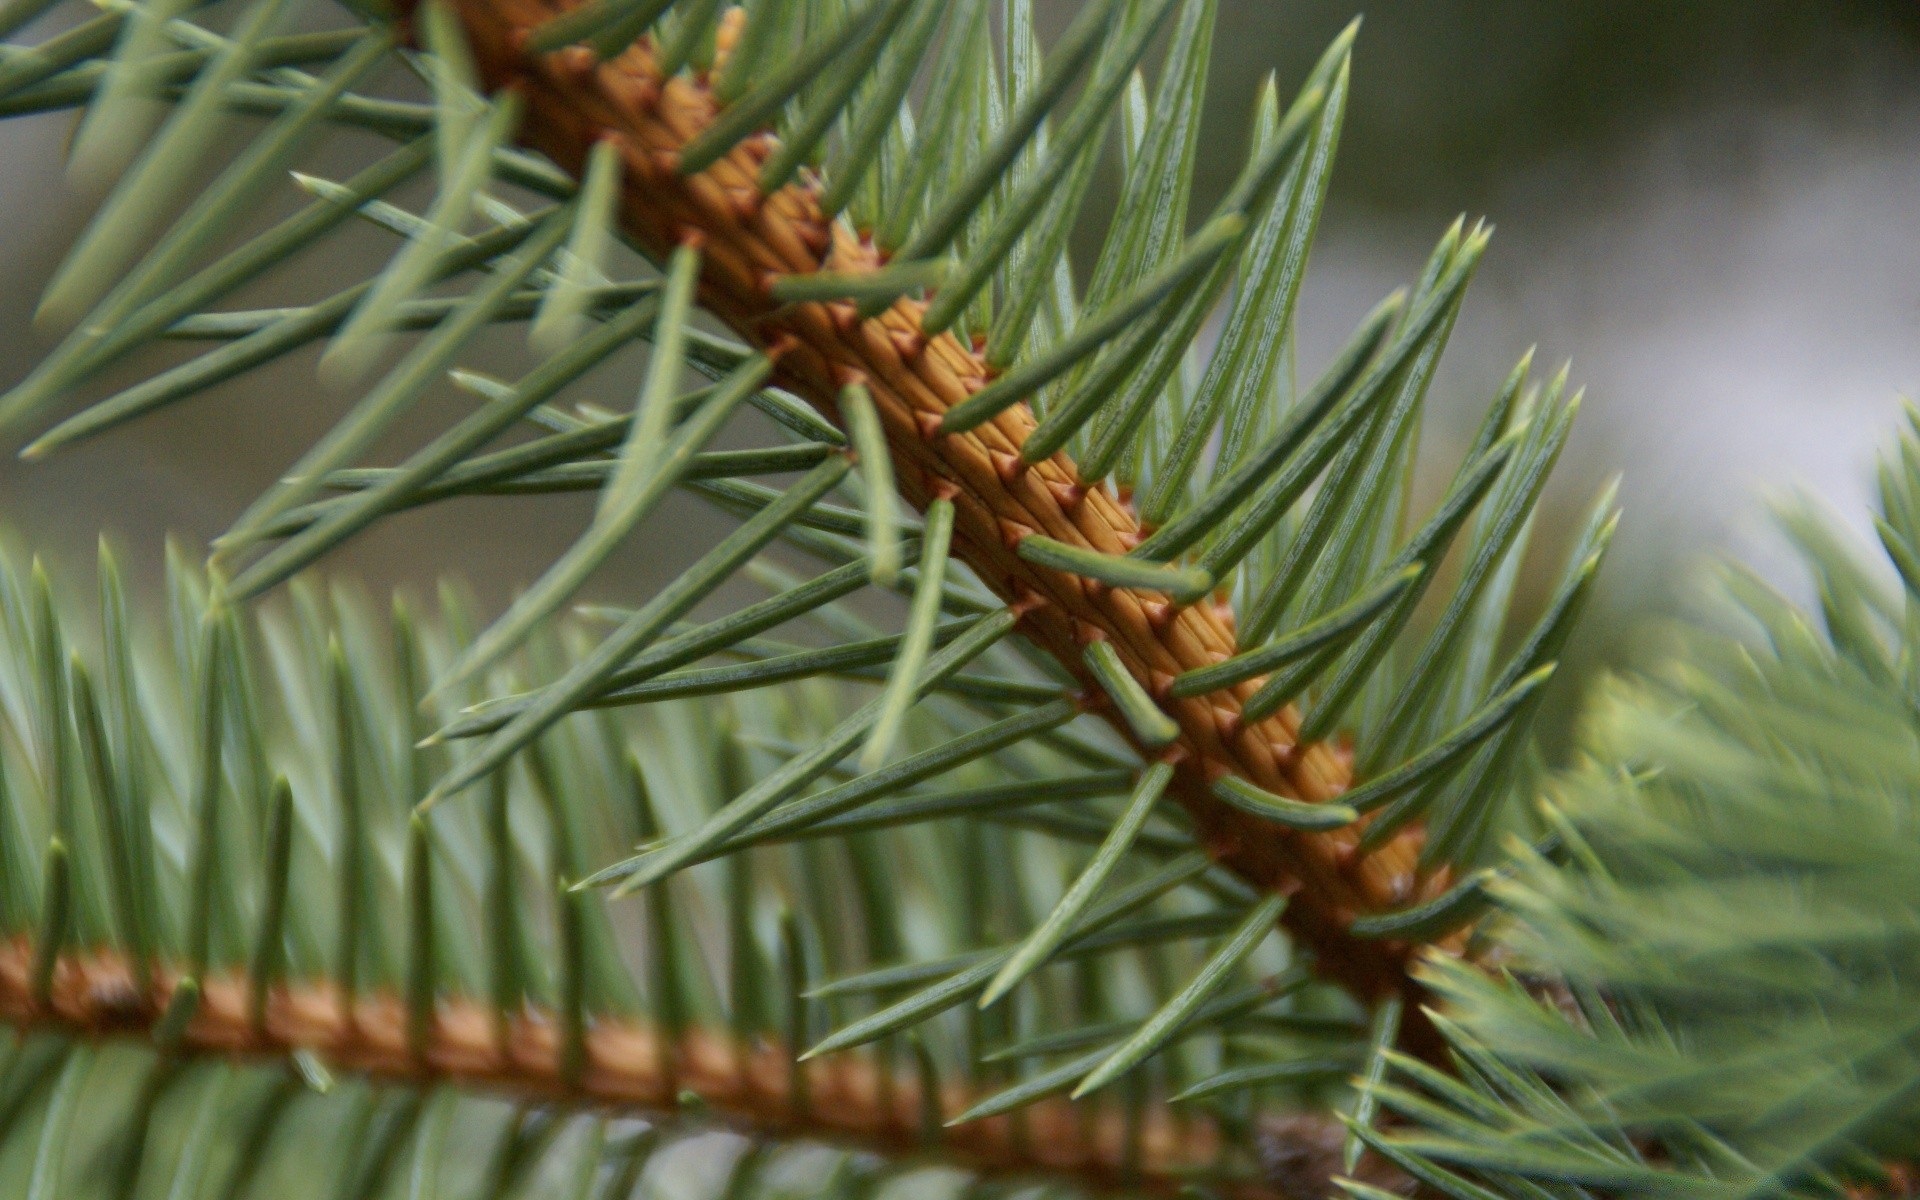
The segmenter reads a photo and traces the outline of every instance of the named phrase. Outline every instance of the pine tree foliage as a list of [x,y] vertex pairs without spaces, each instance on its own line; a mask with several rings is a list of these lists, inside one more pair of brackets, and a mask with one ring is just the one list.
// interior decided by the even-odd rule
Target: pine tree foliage
[[1713,624],[1684,630],[1659,670],[1612,685],[1586,715],[1585,767],[1554,782],[1546,812],[1559,840],[1552,854],[1523,850],[1490,892],[1501,912],[1491,931],[1500,975],[1436,961],[1429,968],[1456,1055],[1453,1074],[1396,1055],[1397,1077],[1377,1091],[1383,1105],[1418,1126],[1375,1141],[1441,1193],[1462,1198],[1632,1196],[1727,1198],[1909,1195],[1920,1150],[1920,837],[1920,748],[1915,741],[1916,623],[1920,610],[1920,440],[1912,411],[1902,440],[1882,466],[1878,533],[1892,571],[1857,548],[1852,534],[1801,502],[1785,509],[1783,525],[1804,558],[1819,606],[1810,614],[1753,574],[1731,567],[1719,577]]
[[[370,1073],[344,1143],[371,1152],[314,1194],[377,1194],[379,1172],[411,1170],[415,1195],[472,1131],[470,1088],[501,1085],[523,1105],[489,1152],[520,1164],[529,1121],[573,1146],[581,1196],[614,1179],[651,1136],[567,1116],[548,1101],[710,1108],[759,1128],[930,1147],[990,1171],[1077,1167],[1095,1181],[1291,1188],[1258,1158],[1269,1113],[1340,1105],[1366,1125],[1388,1048],[1435,1049],[1410,960],[1426,944],[1457,953],[1486,899],[1488,846],[1541,772],[1529,731],[1613,526],[1604,494],[1531,623],[1508,617],[1539,496],[1579,405],[1564,378],[1513,369],[1429,510],[1414,505],[1425,399],[1488,231],[1457,222],[1408,289],[1384,299],[1315,378],[1295,378],[1294,311],[1338,147],[1354,31],[1343,32],[1296,90],[1262,89],[1241,173],[1209,212],[1190,204],[1216,10],[1211,0],[1094,0],[1043,50],[1026,0],[591,0],[574,7],[482,0],[308,11],[288,0],[212,10],[158,0],[113,6],[0,56],[0,114],[82,110],[72,169],[108,195],[45,291],[39,315],[63,339],[0,400],[0,417],[36,428],[28,457],[54,453],[311,348],[347,410],[215,544],[213,583],[176,568],[168,653],[138,654],[112,601],[104,667],[68,666],[50,600],[17,599],[8,916],[18,951],[13,1014],[148,1033],[154,1082],[122,1125],[134,1146],[154,1119],[207,1132],[187,1171],[273,1148],[279,1117],[243,1138],[223,1107],[241,1077],[193,1050],[296,1051],[287,1096],[331,1069]],[[242,609],[388,516],[452,497],[563,491],[596,496],[589,526],[499,619],[380,623],[305,591],[259,635]],[[556,624],[610,554],[649,535],[675,489],[702,496],[739,522],[682,574],[636,605]],[[48,1096],[36,1171],[59,1171],[93,1050],[31,1033],[14,1058],[15,1118]],[[244,310],[232,298],[288,263],[317,264],[343,226],[370,225],[397,239],[387,264],[304,304]],[[732,1073],[682,1098],[676,1056],[696,1034],[802,1063]],[[473,406],[393,463],[371,460],[428,394],[452,386]],[[343,180],[299,169],[343,125],[388,142]],[[526,326],[529,366],[510,380],[471,367],[497,328]],[[97,382],[162,339],[206,347],[102,396]],[[332,1023],[310,1037],[275,1031],[276,999],[307,987]],[[238,241],[231,230],[290,181],[307,199],[289,216]],[[590,372],[620,355],[645,362],[637,397],[607,397]],[[543,1054],[524,1062],[489,1041],[530,1005]],[[904,621],[877,629],[848,600],[869,587],[906,597]],[[623,1083],[604,1045],[667,1047]],[[181,1116],[171,1084],[213,1073],[220,1090]],[[1107,157],[1123,180],[1109,218],[1087,201]],[[64,9],[17,0],[0,11],[8,35]],[[1069,235],[1092,224],[1101,253],[1076,272]],[[741,576],[765,597],[728,611],[714,597]],[[834,1187],[875,1186],[872,1164],[850,1160]],[[154,1187],[130,1150],[114,1187]],[[340,999],[365,994],[384,1026]]]

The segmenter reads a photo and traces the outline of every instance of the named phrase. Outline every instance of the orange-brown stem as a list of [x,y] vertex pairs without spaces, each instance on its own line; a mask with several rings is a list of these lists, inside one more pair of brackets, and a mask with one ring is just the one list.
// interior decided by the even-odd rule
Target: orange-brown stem
[[[592,145],[610,139],[623,157],[622,225],[635,242],[661,256],[692,234],[703,242],[700,301],[755,347],[784,342],[777,380],[837,421],[836,397],[848,379],[863,379],[881,415],[901,490],[917,507],[950,490],[956,509],[954,552],[999,596],[1022,607],[1022,630],[1091,688],[1080,658],[1087,635],[1106,638],[1151,695],[1173,676],[1232,657],[1238,646],[1231,608],[1208,601],[1173,609],[1164,595],[1102,585],[1019,558],[1017,542],[1033,532],[1100,552],[1121,553],[1138,544],[1144,530],[1130,504],[1103,486],[1088,486],[1064,453],[1017,472],[999,469],[1018,455],[1036,422],[1024,403],[966,434],[939,435],[938,417],[980,387],[992,373],[982,352],[948,334],[924,335],[921,301],[906,298],[869,320],[844,303],[776,304],[766,282],[783,274],[874,271],[882,262],[872,246],[823,214],[811,179],[762,195],[756,177],[773,144],[771,134],[752,134],[707,170],[685,177],[676,170],[680,151],[713,123],[719,107],[704,77],[661,78],[646,38],[606,63],[580,46],[541,56],[525,52],[528,33],[569,6],[567,0],[452,0],[489,88],[515,88],[526,105],[520,140],[577,175]],[[1173,794],[1193,817],[1203,843],[1216,859],[1257,888],[1291,895],[1283,924],[1315,957],[1319,970],[1370,1003],[1398,993],[1409,1001],[1406,1046],[1431,1055],[1438,1043],[1421,1010],[1424,994],[1406,968],[1418,945],[1357,939],[1348,932],[1354,917],[1420,902],[1446,889],[1447,871],[1420,873],[1416,864],[1424,833],[1416,823],[1368,855],[1357,852],[1358,828],[1311,834],[1284,829],[1218,802],[1209,785],[1230,773],[1276,793],[1315,802],[1336,798],[1351,782],[1350,756],[1341,745],[1298,742],[1299,714],[1292,707],[1257,722],[1242,719],[1243,705],[1261,680],[1202,696],[1161,702],[1181,727]]]
[[[670,1042],[641,1020],[599,1020],[587,1029],[581,1070],[568,1078],[560,1024],[551,1013],[529,1009],[503,1020],[484,1003],[442,997],[420,1049],[410,1048],[404,1002],[392,993],[365,994],[348,1007],[330,984],[273,987],[261,1023],[253,1021],[243,974],[208,976],[182,1046],[196,1052],[274,1060],[306,1049],[336,1068],[400,1082],[445,1080],[525,1099],[670,1116],[689,1092],[699,1096],[703,1113],[752,1133],[833,1141],[901,1158],[924,1152],[990,1175],[1064,1174],[1094,1188],[1124,1188],[1170,1195],[1212,1162],[1220,1147],[1219,1133],[1202,1118],[1177,1119],[1162,1106],[1149,1109],[1142,1120],[1138,1160],[1127,1158],[1128,1120],[1118,1109],[1089,1112],[1062,1099],[1040,1102],[1019,1118],[995,1117],[939,1130],[927,1141],[919,1086],[911,1079],[883,1079],[882,1068],[864,1055],[844,1054],[803,1063],[805,1099],[795,1097],[789,1048],[769,1041],[746,1042],[727,1031],[693,1030]],[[148,1036],[182,980],[177,972],[161,967],[149,992],[128,960],[109,951],[70,953],[57,960],[46,1004],[35,1001],[31,942],[19,938],[0,944],[0,1021],[94,1037]],[[1232,1200],[1287,1200],[1263,1182],[1228,1186]],[[941,1112],[954,1115],[979,1098],[956,1086],[942,1090]]]

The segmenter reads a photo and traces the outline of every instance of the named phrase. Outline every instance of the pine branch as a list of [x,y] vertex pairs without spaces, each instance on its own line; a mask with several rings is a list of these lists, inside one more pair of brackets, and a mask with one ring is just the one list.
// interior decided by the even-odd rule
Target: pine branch
[[[1401,995],[1410,1014],[1403,1044],[1428,1053],[1438,1046],[1420,1014],[1425,995],[1406,969],[1414,943],[1351,937],[1354,918],[1432,899],[1449,890],[1449,869],[1417,870],[1421,831],[1413,822],[1368,854],[1356,853],[1364,824],[1321,833],[1293,830],[1217,800],[1212,785],[1225,775],[1310,804],[1335,800],[1350,782],[1350,763],[1329,743],[1298,743],[1299,714],[1291,705],[1259,721],[1244,721],[1240,711],[1264,680],[1258,677],[1197,697],[1170,696],[1172,679],[1234,656],[1239,650],[1231,608],[1209,599],[1184,604],[1165,594],[1104,586],[1020,555],[1020,542],[1036,534],[1087,552],[1118,556],[1137,546],[1147,533],[1127,499],[1081,478],[1065,453],[1028,464],[1021,453],[1037,422],[1026,404],[1016,404],[963,433],[941,433],[941,418],[992,379],[992,348],[967,346],[949,332],[928,338],[919,327],[926,303],[906,296],[867,319],[848,301],[781,303],[781,279],[825,272],[838,281],[881,276],[890,269],[880,253],[824,214],[817,184],[803,180],[763,195],[756,181],[778,143],[720,105],[704,75],[662,77],[653,43],[644,38],[605,63],[583,46],[528,54],[528,35],[560,11],[532,0],[461,0],[455,6],[487,87],[513,89],[526,106],[520,140],[577,176],[596,143],[614,143],[626,168],[619,215],[623,232],[661,257],[690,238],[702,245],[700,301],[755,347],[782,346],[776,380],[833,419],[844,387],[863,383],[881,420],[901,492],[922,511],[936,496],[951,495],[955,511],[954,554],[1021,615],[1021,628],[1094,696],[1101,694],[1082,657],[1087,642],[1109,642],[1121,664],[1179,726],[1170,793],[1193,815],[1203,845],[1259,890],[1293,894],[1283,924],[1314,953],[1320,969],[1371,1002]],[[698,144],[701,170],[684,175],[681,154]],[[1125,719],[1113,714],[1122,736],[1134,737]],[[717,159],[705,147],[731,144]]]
[[[1084,1113],[1064,1100],[1041,1101],[1016,1122],[1004,1117],[942,1128],[942,1117],[963,1112],[979,1098],[960,1085],[945,1086],[930,1110],[915,1078],[882,1078],[883,1068],[859,1052],[820,1057],[802,1063],[804,1102],[797,1102],[790,1050],[776,1040],[696,1027],[666,1039],[659,1024],[635,1020],[597,1020],[586,1034],[584,1067],[569,1079],[556,1013],[529,1006],[502,1027],[482,1002],[440,996],[419,1046],[409,1045],[407,1001],[394,992],[360,993],[348,1010],[331,984],[279,984],[267,992],[263,1022],[253,1019],[246,973],[203,978],[176,1045],[181,1051],[262,1060],[287,1059],[297,1050],[319,1055],[329,1068],[419,1087],[438,1080],[515,1099],[670,1118],[684,1112],[714,1118],[753,1134],[824,1141],[906,1159],[931,1150],[958,1166],[989,1176],[1054,1175],[1094,1190],[1175,1195],[1219,1153],[1219,1132],[1209,1123],[1157,1106],[1144,1114]],[[0,944],[0,1019],[17,1027],[97,1039],[152,1038],[169,1013],[177,1013],[182,973],[163,966],[147,980],[126,957],[105,949],[57,956],[44,1000],[36,996],[36,948],[23,938]],[[1252,1181],[1221,1184],[1216,1193],[1238,1200],[1287,1200],[1286,1194]],[[1138,1123],[1137,1160],[1129,1159],[1130,1122]]]

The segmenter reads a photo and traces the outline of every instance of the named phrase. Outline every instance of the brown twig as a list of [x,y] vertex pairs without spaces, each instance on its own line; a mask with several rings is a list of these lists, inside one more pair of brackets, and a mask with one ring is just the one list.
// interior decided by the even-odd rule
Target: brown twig
[[[805,1101],[791,1094],[793,1063],[788,1048],[765,1039],[749,1044],[728,1031],[692,1030],[670,1043],[641,1020],[601,1019],[586,1031],[584,1065],[574,1079],[566,1074],[560,1023],[552,1013],[527,1008],[502,1021],[488,1005],[460,998],[441,997],[420,1049],[409,1048],[405,1004],[395,993],[367,993],[345,1008],[336,989],[325,983],[278,985],[269,994],[263,1021],[254,1022],[244,974],[210,975],[181,1045],[192,1052],[275,1060],[306,1049],[337,1069],[405,1083],[442,1080],[525,1099],[671,1115],[696,1094],[703,1114],[757,1134],[831,1141],[902,1158],[925,1152],[988,1175],[1064,1174],[1095,1189],[1125,1189],[1169,1195],[1212,1164],[1221,1144],[1217,1130],[1203,1118],[1177,1119],[1163,1106],[1148,1108],[1140,1126],[1138,1159],[1129,1160],[1129,1120],[1113,1107],[1091,1111],[1058,1098],[1036,1104],[1017,1117],[993,1117],[927,1133],[919,1088],[912,1078],[882,1079],[882,1068],[864,1055],[847,1053],[805,1062]],[[0,944],[0,1021],[100,1038],[150,1036],[182,981],[179,972],[157,968],[150,990],[126,958],[110,951],[70,953],[57,959],[46,1004],[33,995],[33,944],[21,937]],[[1231,1200],[1286,1200],[1298,1194],[1255,1181],[1223,1185]],[[949,1085],[940,1098],[940,1112],[955,1115],[980,1097]]]

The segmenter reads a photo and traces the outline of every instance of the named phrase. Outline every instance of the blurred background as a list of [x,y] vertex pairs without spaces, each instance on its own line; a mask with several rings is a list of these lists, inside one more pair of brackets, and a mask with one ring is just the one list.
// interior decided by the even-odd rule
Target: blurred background
[[[1377,0],[1366,6],[1338,175],[1302,305],[1301,366],[1308,373],[1378,297],[1415,274],[1433,241],[1456,214],[1487,215],[1499,229],[1439,378],[1427,437],[1440,449],[1461,438],[1515,358],[1534,343],[1547,372],[1568,358],[1588,397],[1548,512],[1569,522],[1608,475],[1621,472],[1627,517],[1579,658],[1586,664],[1620,657],[1636,620],[1673,605],[1692,558],[1721,545],[1767,561],[1762,499],[1783,487],[1808,486],[1863,529],[1872,460],[1906,395],[1920,387],[1920,127],[1920,4],[1896,0]],[[140,575],[156,572],[164,533],[202,544],[324,428],[342,404],[300,364],[35,465],[0,458],[0,524],[57,558],[90,555],[97,530],[114,530]],[[332,568],[379,588],[462,572],[491,607],[532,578],[585,523],[584,502],[469,501],[385,525],[335,557]],[[66,117],[0,122],[0,334],[0,383],[16,381],[48,343],[30,325],[35,295],[93,202],[62,179]],[[1251,97],[1270,68],[1288,90],[1355,9],[1355,0],[1222,0],[1201,183],[1205,204],[1238,165]],[[707,544],[712,518],[685,501],[683,547],[633,546],[592,587],[606,598],[640,594]],[[1042,16],[1056,30],[1074,5],[1050,0]],[[280,283],[289,298],[312,295],[297,277]],[[378,241],[344,251],[377,262]]]

